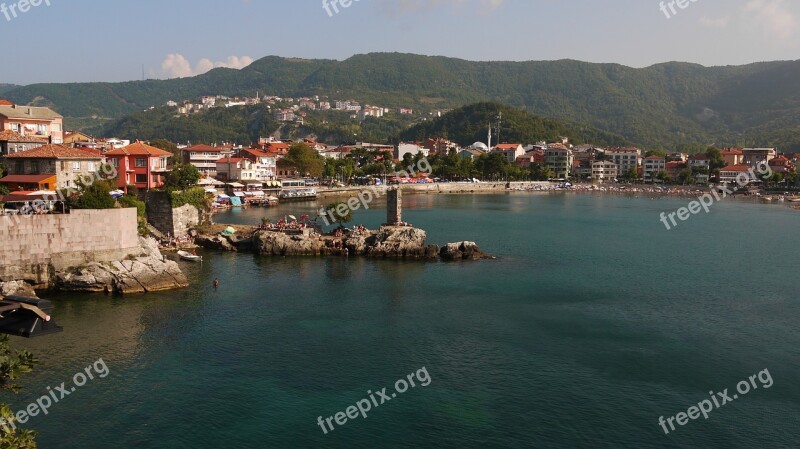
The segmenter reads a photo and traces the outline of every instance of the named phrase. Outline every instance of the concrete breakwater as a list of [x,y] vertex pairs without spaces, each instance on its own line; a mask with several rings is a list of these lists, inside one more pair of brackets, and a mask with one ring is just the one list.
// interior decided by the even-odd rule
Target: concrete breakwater
[[[415,184],[407,184],[400,186],[405,194],[457,194],[480,193],[494,193],[503,192],[509,189],[532,188],[539,186],[543,188],[553,185],[549,182],[483,182],[481,183],[437,183]],[[366,189],[372,189],[372,186],[350,186],[352,187],[334,188],[322,188],[317,190],[320,196],[327,197],[354,195]],[[381,186],[376,188],[384,194],[391,187]]]
[[25,285],[41,290],[50,289],[75,292],[100,292],[137,293],[187,287],[188,281],[175,262],[164,260],[154,239],[139,238],[137,224],[137,211],[131,207],[105,210],[74,210],[68,214],[4,216],[4,226],[0,226],[0,282],[7,286],[7,292]]

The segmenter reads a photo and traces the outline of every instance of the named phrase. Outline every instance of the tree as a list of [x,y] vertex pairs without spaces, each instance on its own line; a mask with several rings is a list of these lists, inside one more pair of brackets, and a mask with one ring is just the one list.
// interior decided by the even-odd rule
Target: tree
[[694,176],[693,170],[688,168],[681,171],[678,177],[678,181],[684,185],[691,184],[695,184],[696,180]]
[[553,178],[553,174],[551,170],[543,164],[539,163],[533,163],[530,167],[530,171],[531,179],[535,181],[546,181]]
[[638,179],[638,173],[636,169],[632,167],[620,177],[627,182],[632,182]]
[[174,160],[178,161],[181,159],[181,155],[177,145],[166,139],[154,139],[149,142],[149,145],[172,153],[175,159]]
[[166,177],[166,185],[167,189],[182,190],[186,190],[197,184],[200,178],[200,173],[197,167],[190,164],[179,163],[174,165],[173,169]]
[[331,224],[340,223],[342,224],[351,222],[353,217],[353,210],[344,202],[336,202],[328,205],[325,210],[325,214],[328,220]]
[[[0,334],[0,388],[15,393],[22,389],[17,383],[20,376],[31,371],[38,360],[28,351],[13,351],[9,344],[8,336]],[[0,416],[7,425],[0,427],[0,449],[36,449],[36,444],[34,439],[35,433],[29,430],[16,429],[9,423],[14,423],[16,419],[11,408],[5,404],[0,404]]]
[[288,163],[295,167],[301,176],[309,176],[314,178],[318,178],[323,174],[324,166],[324,162],[322,158],[314,149],[303,143],[297,143],[290,147],[284,160]]
[[671,181],[671,179],[667,173],[663,171],[662,171],[657,174],[656,178],[664,183],[667,183]]
[[106,180],[93,180],[87,177],[83,178],[77,180],[77,191],[62,190],[62,194],[70,208],[77,209],[113,209],[116,205],[116,200],[111,196],[110,192],[116,190],[116,186],[110,181]]
[[711,174],[716,174],[719,170],[727,165],[722,155],[720,150],[713,146],[708,148],[705,154],[709,159],[710,169]]

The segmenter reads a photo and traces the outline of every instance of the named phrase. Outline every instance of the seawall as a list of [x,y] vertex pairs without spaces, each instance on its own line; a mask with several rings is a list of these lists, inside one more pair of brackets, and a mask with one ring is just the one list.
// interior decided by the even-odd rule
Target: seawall
[[94,262],[100,263],[118,261],[140,252],[140,243],[137,230],[137,213],[134,207],[104,210],[74,210],[69,214],[10,216],[0,216],[0,281],[24,280],[38,286],[46,286],[56,272]]

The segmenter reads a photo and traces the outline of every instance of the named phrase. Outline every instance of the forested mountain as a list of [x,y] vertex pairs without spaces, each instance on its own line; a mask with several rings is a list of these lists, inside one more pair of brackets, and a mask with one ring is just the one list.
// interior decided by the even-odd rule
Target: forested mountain
[[264,58],[241,70],[218,69],[193,78],[110,83],[39,84],[15,88],[2,95],[20,104],[49,105],[64,115],[67,123],[88,127],[97,119],[113,119],[173,100],[178,101],[213,94],[253,96],[256,92],[285,96],[326,95],[336,99],[351,99],[387,107],[411,107],[421,111],[455,108],[476,102],[493,101],[524,109],[531,113],[572,123],[583,123],[624,137],[634,144],[650,147],[675,147],[687,145],[775,145],[787,150],[800,148],[800,61],[767,62],[742,66],[708,67],[684,63],[667,63],[639,69],[613,64],[596,64],[569,60],[538,62],[474,62],[450,58],[391,53],[377,53],[354,56],[344,61],[291,59],[276,57]]

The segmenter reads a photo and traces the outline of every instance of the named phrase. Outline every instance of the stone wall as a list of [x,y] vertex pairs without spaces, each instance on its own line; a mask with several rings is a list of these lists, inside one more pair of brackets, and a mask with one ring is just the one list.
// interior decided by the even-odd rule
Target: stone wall
[[65,215],[0,216],[0,281],[25,280],[40,286],[46,286],[55,272],[93,262],[101,263],[121,260],[139,251],[136,209],[130,208],[104,210],[74,210]]
[[200,211],[195,207],[191,205],[187,205],[173,209],[171,203],[168,193],[164,192],[151,191],[146,195],[147,216],[148,222],[160,232],[165,235],[169,235],[173,237],[183,237],[187,235],[190,228],[195,227],[200,223]]

